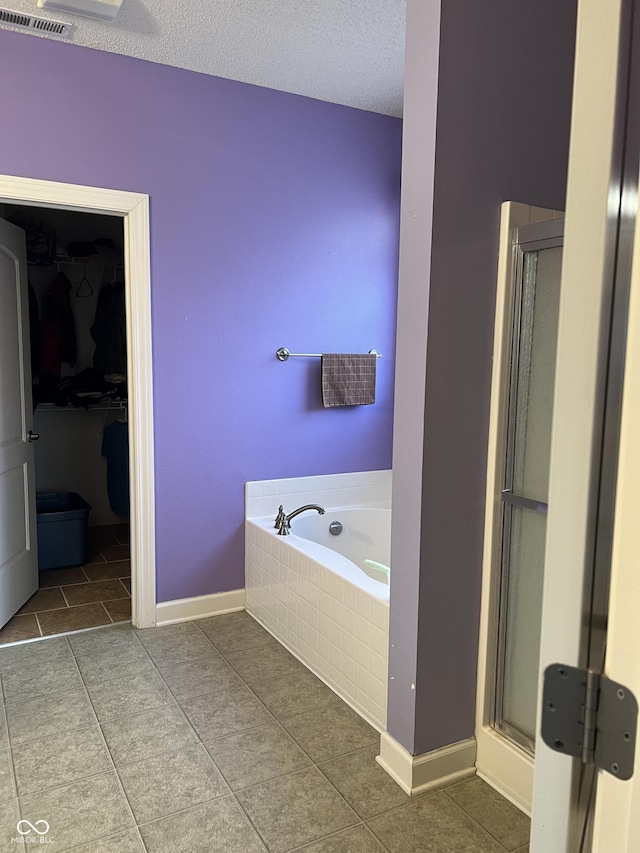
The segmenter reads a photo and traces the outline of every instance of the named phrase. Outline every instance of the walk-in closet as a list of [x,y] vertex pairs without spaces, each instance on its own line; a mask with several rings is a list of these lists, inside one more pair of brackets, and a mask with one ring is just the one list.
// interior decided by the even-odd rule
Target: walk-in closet
[[0,643],[128,620],[131,616],[130,592],[127,355],[125,320],[124,232],[122,218],[56,209],[6,204],[0,215],[26,232],[29,291],[29,323],[35,442],[35,475],[38,511],[39,589],[0,632]]

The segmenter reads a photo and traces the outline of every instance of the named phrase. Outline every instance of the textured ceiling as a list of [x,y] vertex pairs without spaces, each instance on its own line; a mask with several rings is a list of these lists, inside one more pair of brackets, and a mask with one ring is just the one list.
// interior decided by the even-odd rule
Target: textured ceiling
[[37,8],[35,0],[0,0],[2,8],[74,23],[73,43],[346,105],[370,111],[397,116],[402,114],[404,62],[405,0],[125,0],[114,22],[104,23],[61,12],[49,12]]

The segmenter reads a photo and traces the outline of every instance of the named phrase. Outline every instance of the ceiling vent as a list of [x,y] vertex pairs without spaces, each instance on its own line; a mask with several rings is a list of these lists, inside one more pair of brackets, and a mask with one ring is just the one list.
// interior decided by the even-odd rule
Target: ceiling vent
[[50,19],[38,17],[0,8],[0,25],[9,25],[16,28],[47,34],[51,34],[69,38],[73,29],[73,25]]

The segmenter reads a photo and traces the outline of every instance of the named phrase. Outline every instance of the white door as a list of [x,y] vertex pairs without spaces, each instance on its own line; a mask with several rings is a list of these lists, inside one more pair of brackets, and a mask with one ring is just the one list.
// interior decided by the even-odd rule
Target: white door
[[32,398],[31,385],[28,290],[24,231],[0,219],[0,399],[2,403],[0,410],[0,626],[5,624],[38,588],[38,581],[34,457],[32,443]]
[[[555,751],[540,739],[543,671],[554,663],[602,671],[614,680],[638,683],[639,646],[637,581],[622,588],[614,573],[607,632],[608,569],[624,553],[628,572],[630,537],[638,535],[638,503],[632,516],[628,508],[634,497],[634,485],[620,476],[631,457],[629,448],[617,457],[625,422],[619,420],[619,394],[623,372],[626,316],[623,293],[629,282],[628,267],[637,210],[637,165],[630,162],[631,145],[624,146],[629,84],[636,78],[628,73],[632,2],[621,0],[579,0],[574,92],[556,369],[544,583],[536,753],[530,853],[625,853],[639,850],[638,811],[632,804],[640,802],[639,768],[633,780],[625,782],[561,753],[564,741],[557,739]],[[622,487],[627,488],[627,529],[621,539]],[[621,646],[618,629],[626,618],[626,642]],[[628,609],[635,610],[636,621],[629,634]],[[621,805],[627,803],[628,824],[623,826]],[[614,652],[619,667],[610,665]],[[614,522],[617,538],[611,547]],[[638,541],[632,558],[638,560]],[[596,802],[596,820],[591,819]],[[636,178],[628,182],[634,168]]]
[[[637,223],[633,258],[619,455],[613,547],[611,565],[611,586],[606,656],[604,671],[606,676],[625,686],[640,700],[640,621],[637,616],[640,605],[640,525],[638,521],[640,509],[640,362],[640,228]],[[640,737],[635,743],[635,772],[629,781],[621,781],[610,774],[600,770],[596,789],[593,842],[593,853],[635,853],[640,847]]]

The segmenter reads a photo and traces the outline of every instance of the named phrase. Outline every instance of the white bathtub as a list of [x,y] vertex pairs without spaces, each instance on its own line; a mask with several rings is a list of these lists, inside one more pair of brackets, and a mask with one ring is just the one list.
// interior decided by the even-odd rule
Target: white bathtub
[[[290,536],[277,536],[272,516],[246,519],[246,609],[318,676],[375,727],[382,731],[386,728],[389,587],[385,574],[373,569],[368,576],[359,565],[367,558],[389,566],[390,509],[376,507],[328,508],[323,516],[313,512],[305,513],[292,520]],[[342,522],[343,532],[336,537],[329,533],[329,524],[335,520]]]
[[[301,537],[330,550],[333,554],[318,553],[322,562],[333,571],[378,598],[388,601],[388,576],[382,571],[367,565],[366,561],[372,561],[390,567],[391,510],[382,508],[362,508],[347,507],[325,511],[324,515],[310,511],[295,518],[291,523],[291,535],[296,536],[289,543],[309,553],[309,546],[297,540]],[[331,524],[338,521],[343,527],[337,535],[331,533]],[[377,583],[373,585],[363,578],[363,574]],[[359,570],[354,572],[353,565]]]

